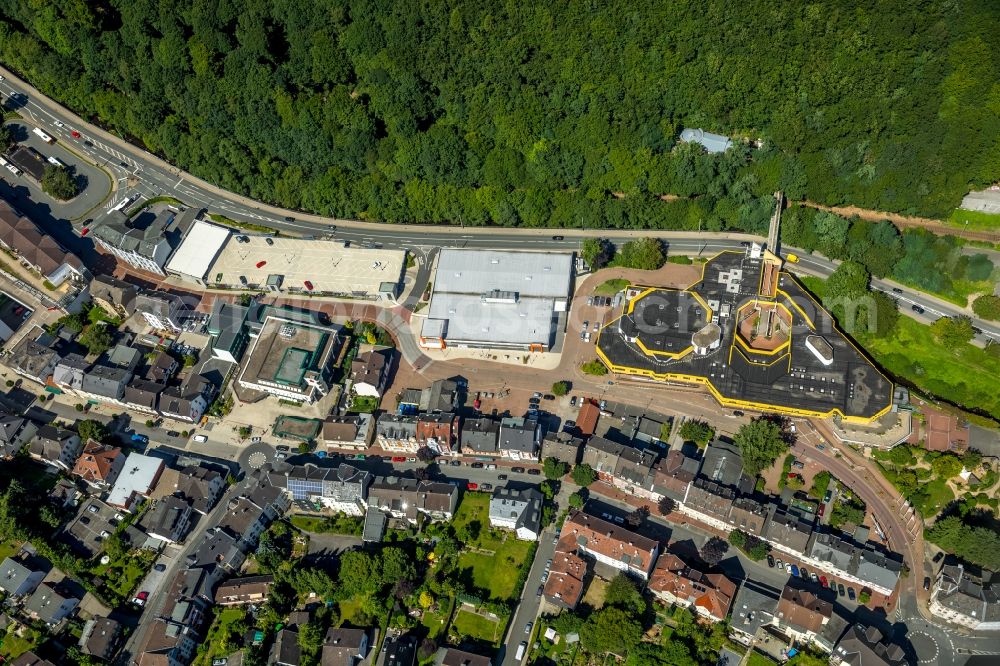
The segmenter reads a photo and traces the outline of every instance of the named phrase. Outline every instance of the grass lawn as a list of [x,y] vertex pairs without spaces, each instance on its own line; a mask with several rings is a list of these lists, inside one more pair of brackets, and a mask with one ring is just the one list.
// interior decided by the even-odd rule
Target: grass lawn
[[15,540],[8,540],[0,542],[0,561],[9,557],[11,557],[18,552],[23,542]]
[[925,516],[932,516],[937,514],[949,503],[954,499],[954,493],[948,486],[945,479],[936,478],[924,484],[921,489],[926,493],[926,498],[917,509]]
[[603,608],[608,583],[595,575],[591,581],[581,601],[595,609]]
[[326,517],[322,516],[295,515],[291,516],[290,521],[293,526],[303,531],[315,533],[330,533],[360,536],[363,529],[364,518],[355,517],[344,514]]
[[747,666],[776,666],[776,662],[762,653],[753,650],[746,661]]
[[107,565],[96,565],[90,571],[104,580],[106,593],[125,601],[133,592],[140,581],[149,570],[157,556],[154,552],[144,551],[126,553],[120,558],[112,561]]
[[338,602],[338,609],[342,625],[348,624],[354,626],[369,626],[373,621],[371,616],[365,611],[364,606],[365,599],[359,598],[353,599]]
[[434,638],[444,632],[449,617],[451,612],[452,599],[439,599],[439,610],[433,613],[428,611],[423,614],[420,621],[421,625],[427,628],[429,638]]
[[[971,344],[964,344],[953,350],[940,345],[934,337],[929,326],[903,315],[899,319],[896,331],[889,338],[879,339],[866,334],[854,336],[877,363],[894,375],[911,383],[924,392],[968,409],[979,410],[1000,419],[1000,393],[996,389],[996,377],[1000,376],[1000,359]],[[803,281],[813,293],[822,293],[823,281],[815,278],[807,278]]]
[[[491,535],[489,527],[488,509],[490,497],[489,493],[470,492],[465,494],[453,521],[456,531],[460,531],[461,527],[473,521],[478,521],[481,527],[478,539],[468,546],[472,547],[459,554],[458,565],[460,570],[471,570],[471,578],[475,587],[488,591],[492,598],[501,599],[512,599],[520,592],[516,588],[521,568],[526,562],[531,546],[530,542],[518,541],[511,533],[500,533],[500,538],[495,538]],[[479,548],[493,553],[475,552]]]
[[994,230],[1000,228],[1000,214],[994,214],[978,211],[971,211],[959,209],[955,209],[949,218],[948,223],[952,226],[962,228],[985,230]]
[[379,399],[369,396],[355,396],[352,400],[351,405],[348,411],[355,413],[373,413],[378,407],[379,403]]
[[498,644],[504,628],[497,622],[480,615],[465,610],[461,610],[456,613],[452,623],[453,630],[461,635],[481,640],[494,645]]
[[42,637],[36,629],[26,628],[23,630],[24,636],[19,636],[12,631],[8,631],[3,637],[2,646],[0,646],[0,655],[7,659],[13,659],[30,650],[36,648]]
[[232,630],[234,624],[242,620],[245,616],[245,610],[240,608],[226,608],[218,612],[210,628],[206,637],[201,643],[206,649],[200,649],[194,662],[194,666],[205,666],[211,663],[214,658],[225,657],[232,651],[235,646],[229,644],[228,637]]
[[612,279],[603,283],[595,288],[594,294],[604,296],[612,296],[624,289],[628,286],[629,281],[624,279]]

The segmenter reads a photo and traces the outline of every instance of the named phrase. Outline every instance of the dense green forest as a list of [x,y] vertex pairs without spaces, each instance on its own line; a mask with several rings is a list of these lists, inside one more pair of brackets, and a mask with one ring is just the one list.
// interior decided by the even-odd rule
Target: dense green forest
[[[266,201],[325,214],[379,220],[539,226],[659,227],[763,230],[776,188],[795,198],[944,217],[966,191],[1000,177],[1000,4],[973,0],[821,0],[817,2],[637,0],[411,1],[407,0],[0,0],[0,58],[53,98],[137,140],[199,177]],[[684,125],[732,135],[738,145],[723,156],[703,155],[696,146],[676,146],[677,133]],[[679,203],[660,200],[663,193],[681,195]]]

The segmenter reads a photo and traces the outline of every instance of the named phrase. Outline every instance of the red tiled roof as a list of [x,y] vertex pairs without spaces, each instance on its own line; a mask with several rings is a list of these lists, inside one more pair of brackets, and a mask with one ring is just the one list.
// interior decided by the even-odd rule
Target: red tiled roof
[[558,605],[562,605],[571,610],[579,603],[583,593],[584,578],[587,570],[586,563],[583,559],[569,552],[557,551],[554,556],[550,574],[543,591],[546,597]]
[[576,420],[576,424],[581,433],[588,436],[592,435],[595,431],[600,412],[599,406],[590,400],[585,400],[581,406]]
[[93,440],[88,440],[83,452],[78,459],[72,473],[88,481],[106,481],[117,457],[124,455],[120,448],[102,444]]
[[723,619],[727,616],[736,592],[736,584],[721,574],[704,574],[687,566],[682,560],[672,553],[664,553],[659,559],[650,578],[649,589],[655,593],[665,593],[677,598],[686,600],[699,608],[703,609],[712,617]]
[[564,524],[559,549],[567,551],[582,549],[600,554],[613,560],[624,562],[632,568],[648,573],[652,567],[659,544],[654,540],[633,532],[625,528],[579,511],[573,513]]

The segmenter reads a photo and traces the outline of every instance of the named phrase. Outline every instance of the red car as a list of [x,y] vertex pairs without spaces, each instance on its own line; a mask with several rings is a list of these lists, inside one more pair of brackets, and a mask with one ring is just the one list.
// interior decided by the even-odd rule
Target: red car
[[391,461],[395,463],[399,463],[406,462],[406,458],[402,456],[395,456],[391,458]]
[[478,489],[478,485],[477,483],[469,482],[467,485],[467,489],[470,490],[476,490]]
[[818,515],[821,519],[822,518],[825,512],[825,504],[822,504],[819,506]]
[[819,579],[821,583],[821,585],[825,588],[829,587],[828,580],[825,576],[820,576]]
[[256,268],[262,268],[268,262],[264,261],[261,261],[256,264]]
[[75,130],[71,130],[71,136],[76,139],[82,138],[79,132]]
[[89,227],[84,227],[81,231],[81,237],[82,237],[86,236],[89,232]]
[[304,286],[308,289],[306,290],[312,291],[313,289],[313,285],[310,281],[306,280],[305,282],[304,280]]

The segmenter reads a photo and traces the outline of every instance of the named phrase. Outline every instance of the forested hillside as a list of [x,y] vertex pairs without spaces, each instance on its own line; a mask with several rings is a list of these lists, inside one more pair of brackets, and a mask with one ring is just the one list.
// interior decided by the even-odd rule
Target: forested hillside
[[[785,1],[569,0],[0,0],[0,58],[51,97],[140,141],[181,167],[231,190],[283,205],[333,215],[381,220],[541,226],[730,228],[763,229],[771,207],[770,192],[783,188],[790,197],[943,217],[968,189],[1000,177],[1000,4],[978,0]],[[687,125],[764,143],[760,150],[744,143],[721,158],[703,155],[691,146],[675,147],[676,134]],[[685,196],[680,202],[664,202],[658,194]]]

